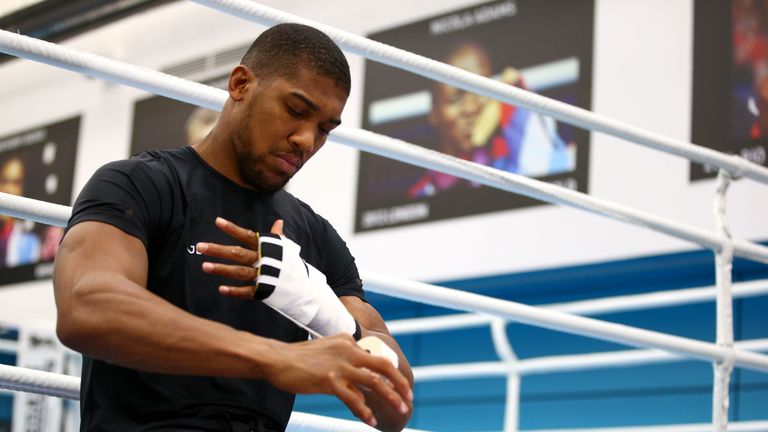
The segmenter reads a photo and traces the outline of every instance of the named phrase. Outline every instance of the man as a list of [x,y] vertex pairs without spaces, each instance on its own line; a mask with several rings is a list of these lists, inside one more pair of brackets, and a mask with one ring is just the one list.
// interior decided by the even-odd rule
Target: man
[[[348,64],[338,47],[319,30],[290,23],[271,28],[259,36],[228,80],[229,96],[217,125],[206,138],[191,147],[142,154],[130,160],[111,163],[98,170],[79,196],[56,260],[54,284],[58,311],[57,333],[64,343],[84,354],[81,400],[82,430],[284,430],[291,412],[295,393],[324,393],[336,395],[362,420],[383,430],[402,430],[412,410],[412,372],[378,313],[365,300],[354,260],[333,227],[304,204],[281,188],[324,143],[329,132],[337,126],[350,89]],[[358,347],[349,333],[307,341],[307,332],[259,300],[269,294],[261,284],[263,239],[271,233],[274,240],[300,248],[303,278],[314,268],[341,301],[343,314],[351,314],[363,336],[376,335],[397,353],[399,367]],[[279,283],[274,292],[287,292]]]

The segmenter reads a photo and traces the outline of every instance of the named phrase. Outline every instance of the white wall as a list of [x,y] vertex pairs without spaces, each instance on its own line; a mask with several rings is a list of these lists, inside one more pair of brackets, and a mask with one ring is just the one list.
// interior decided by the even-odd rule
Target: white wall
[[[386,272],[426,280],[447,279],[512,272],[683,250],[695,247],[675,239],[571,209],[545,206],[353,235],[357,152],[331,143],[291,182],[290,189],[328,218],[346,238],[362,269]],[[688,140],[691,108],[692,1],[596,0],[593,105],[596,112],[679,139]],[[83,115],[74,187],[77,192],[100,164],[127,156],[133,101],[146,96],[142,92],[25,61],[15,61],[0,65],[0,136],[75,115]],[[157,8],[68,41],[66,45],[159,70],[202,54],[248,43],[264,28],[186,1]],[[590,191],[597,196],[705,228],[712,227],[711,207],[713,181],[688,184],[688,162],[596,133],[592,137]],[[270,0],[263,3],[358,34],[366,34],[479,2],[463,0],[368,0],[284,1]],[[758,240],[768,238],[768,188],[743,179],[731,188],[729,206],[734,235]],[[51,320],[55,317],[49,280],[0,290],[0,322],[21,323],[30,320]],[[346,125],[360,125],[363,59],[349,56],[355,85],[343,119]]]

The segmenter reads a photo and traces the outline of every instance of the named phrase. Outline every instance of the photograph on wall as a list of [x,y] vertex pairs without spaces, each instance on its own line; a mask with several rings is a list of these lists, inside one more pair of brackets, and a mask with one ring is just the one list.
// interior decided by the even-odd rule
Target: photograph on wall
[[[80,116],[55,123],[0,137],[0,192],[70,206],[80,122]],[[10,284],[51,277],[54,257],[63,233],[63,228],[0,215],[0,285]]]
[[[161,96],[154,96],[135,102],[130,151],[130,157],[143,151],[176,148],[193,144],[206,136],[218,121],[219,113],[214,111]],[[206,81],[204,84],[219,88],[225,88],[228,76]]]
[[[587,188],[589,132],[520,107],[509,105],[430,80],[406,71],[366,60],[364,92],[363,128],[480,164],[585,192]],[[371,39],[400,48],[554,99],[586,109],[591,108],[591,89],[594,4],[592,0],[506,0],[482,4],[372,34]],[[356,232],[539,205],[540,201],[502,191],[437,172],[361,152],[359,170],[355,228]]]
[[[739,155],[754,163],[767,166],[768,138],[768,4],[762,1],[752,0],[709,1],[697,0],[694,5],[694,52],[691,141],[696,144],[711,148],[725,153]],[[717,168],[691,162],[690,181],[716,177]]]

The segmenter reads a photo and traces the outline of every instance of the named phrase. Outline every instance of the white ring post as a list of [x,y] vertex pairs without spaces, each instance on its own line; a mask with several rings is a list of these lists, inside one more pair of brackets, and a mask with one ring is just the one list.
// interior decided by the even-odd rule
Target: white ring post
[[521,380],[521,375],[517,366],[519,360],[514,351],[509,341],[506,329],[507,321],[500,318],[495,318],[491,321],[490,328],[493,342],[496,353],[505,364],[510,366],[507,373],[505,411],[503,432],[517,432],[519,428],[520,394]]
[[716,344],[729,353],[722,360],[714,362],[713,405],[712,417],[714,431],[723,432],[727,431],[729,403],[729,383],[734,364],[734,354],[732,278],[733,246],[726,213],[727,201],[727,191],[731,182],[731,174],[721,168],[718,173],[714,203],[714,215],[716,227],[722,237],[722,249],[715,251],[717,292],[716,299]]

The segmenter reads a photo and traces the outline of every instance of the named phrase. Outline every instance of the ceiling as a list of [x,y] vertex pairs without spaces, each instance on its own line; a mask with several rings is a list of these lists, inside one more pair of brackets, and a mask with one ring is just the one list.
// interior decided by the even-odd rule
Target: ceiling
[[0,5],[0,29],[16,32],[29,36],[55,42],[68,38],[149,8],[168,3],[174,0],[1,0]]
[[8,15],[16,11],[30,6],[36,3],[38,3],[43,0],[6,0],[0,4],[0,17]]

